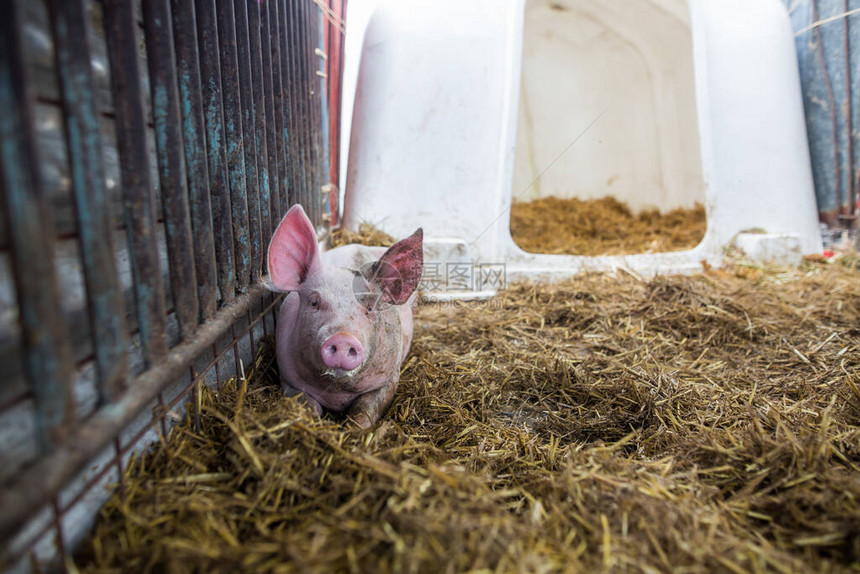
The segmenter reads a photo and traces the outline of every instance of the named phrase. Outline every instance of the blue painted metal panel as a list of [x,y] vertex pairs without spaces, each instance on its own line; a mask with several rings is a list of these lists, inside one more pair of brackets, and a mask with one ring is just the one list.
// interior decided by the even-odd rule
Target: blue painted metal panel
[[[796,33],[796,45],[802,84],[811,156],[819,211],[823,220],[835,225],[842,214],[842,224],[850,224],[852,205],[856,206],[860,189],[860,14],[839,18],[843,13],[860,8],[860,0],[804,0],[800,2],[783,0],[791,9],[791,20]],[[813,27],[814,23],[827,21]]]

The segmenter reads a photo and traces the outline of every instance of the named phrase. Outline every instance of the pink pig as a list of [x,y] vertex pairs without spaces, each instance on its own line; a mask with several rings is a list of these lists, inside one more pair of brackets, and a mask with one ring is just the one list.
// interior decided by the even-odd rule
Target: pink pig
[[288,293],[280,310],[277,328],[277,359],[282,387],[288,396],[301,394],[317,416],[325,409],[344,413],[362,428],[368,428],[380,418],[392,400],[399,381],[400,367],[411,345],[413,330],[413,305],[423,268],[422,229],[389,248],[348,245],[319,253],[314,228],[300,205],[295,205],[287,213],[275,232],[268,249],[269,289]]

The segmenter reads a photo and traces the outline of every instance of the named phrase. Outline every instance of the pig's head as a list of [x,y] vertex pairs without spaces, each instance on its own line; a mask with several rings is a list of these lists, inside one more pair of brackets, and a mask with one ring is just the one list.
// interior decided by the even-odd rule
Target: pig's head
[[391,352],[400,341],[385,341],[385,325],[397,321],[398,305],[405,304],[419,283],[423,267],[422,230],[390,247],[379,260],[363,264],[357,261],[353,268],[342,268],[325,265],[320,256],[313,227],[300,205],[295,205],[288,212],[275,232],[268,250],[269,287],[275,291],[296,293],[298,297],[294,340],[299,342],[297,351],[306,367],[318,375],[347,385],[359,379],[364,368],[377,354]]

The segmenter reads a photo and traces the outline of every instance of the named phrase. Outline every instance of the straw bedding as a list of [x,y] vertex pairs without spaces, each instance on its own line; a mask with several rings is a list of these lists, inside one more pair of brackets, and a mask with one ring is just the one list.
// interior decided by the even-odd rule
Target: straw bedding
[[700,204],[691,209],[675,209],[663,214],[655,210],[647,210],[634,215],[627,205],[609,197],[594,200],[564,199],[550,196],[527,202],[514,202],[511,209],[511,234],[515,242],[527,252],[582,255],[612,255],[676,251],[693,248],[703,239],[706,228],[705,208]]
[[260,351],[245,380],[227,382],[220,390],[203,392],[200,427],[183,423],[127,470],[124,489],[110,500],[75,563],[83,571],[472,572],[757,572],[858,571],[860,561],[860,263],[848,255],[835,263],[807,262],[798,270],[765,270],[741,264],[691,277],[638,278],[630,275],[585,275],[554,285],[517,284],[490,304],[418,309],[415,341],[391,409],[376,428],[363,434],[330,417],[315,420],[297,401],[280,396],[270,340]]

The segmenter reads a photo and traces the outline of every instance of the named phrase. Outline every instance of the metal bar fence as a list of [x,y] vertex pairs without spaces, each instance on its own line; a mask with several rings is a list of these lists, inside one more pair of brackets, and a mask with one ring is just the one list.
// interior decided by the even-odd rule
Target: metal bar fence
[[[113,486],[121,493],[128,458],[168,431],[177,410],[205,384],[217,384],[239,374],[265,336],[273,334],[279,298],[262,287],[265,245],[287,207],[300,201],[318,226],[326,209],[319,190],[330,176],[325,104],[340,94],[321,94],[325,85],[322,27],[331,25],[329,4],[312,0],[194,0],[7,0],[0,28],[0,357],[8,362],[0,387],[0,568],[27,569],[32,562],[63,568]],[[198,417],[196,399],[188,412]],[[34,38],[48,38],[43,47]]]

